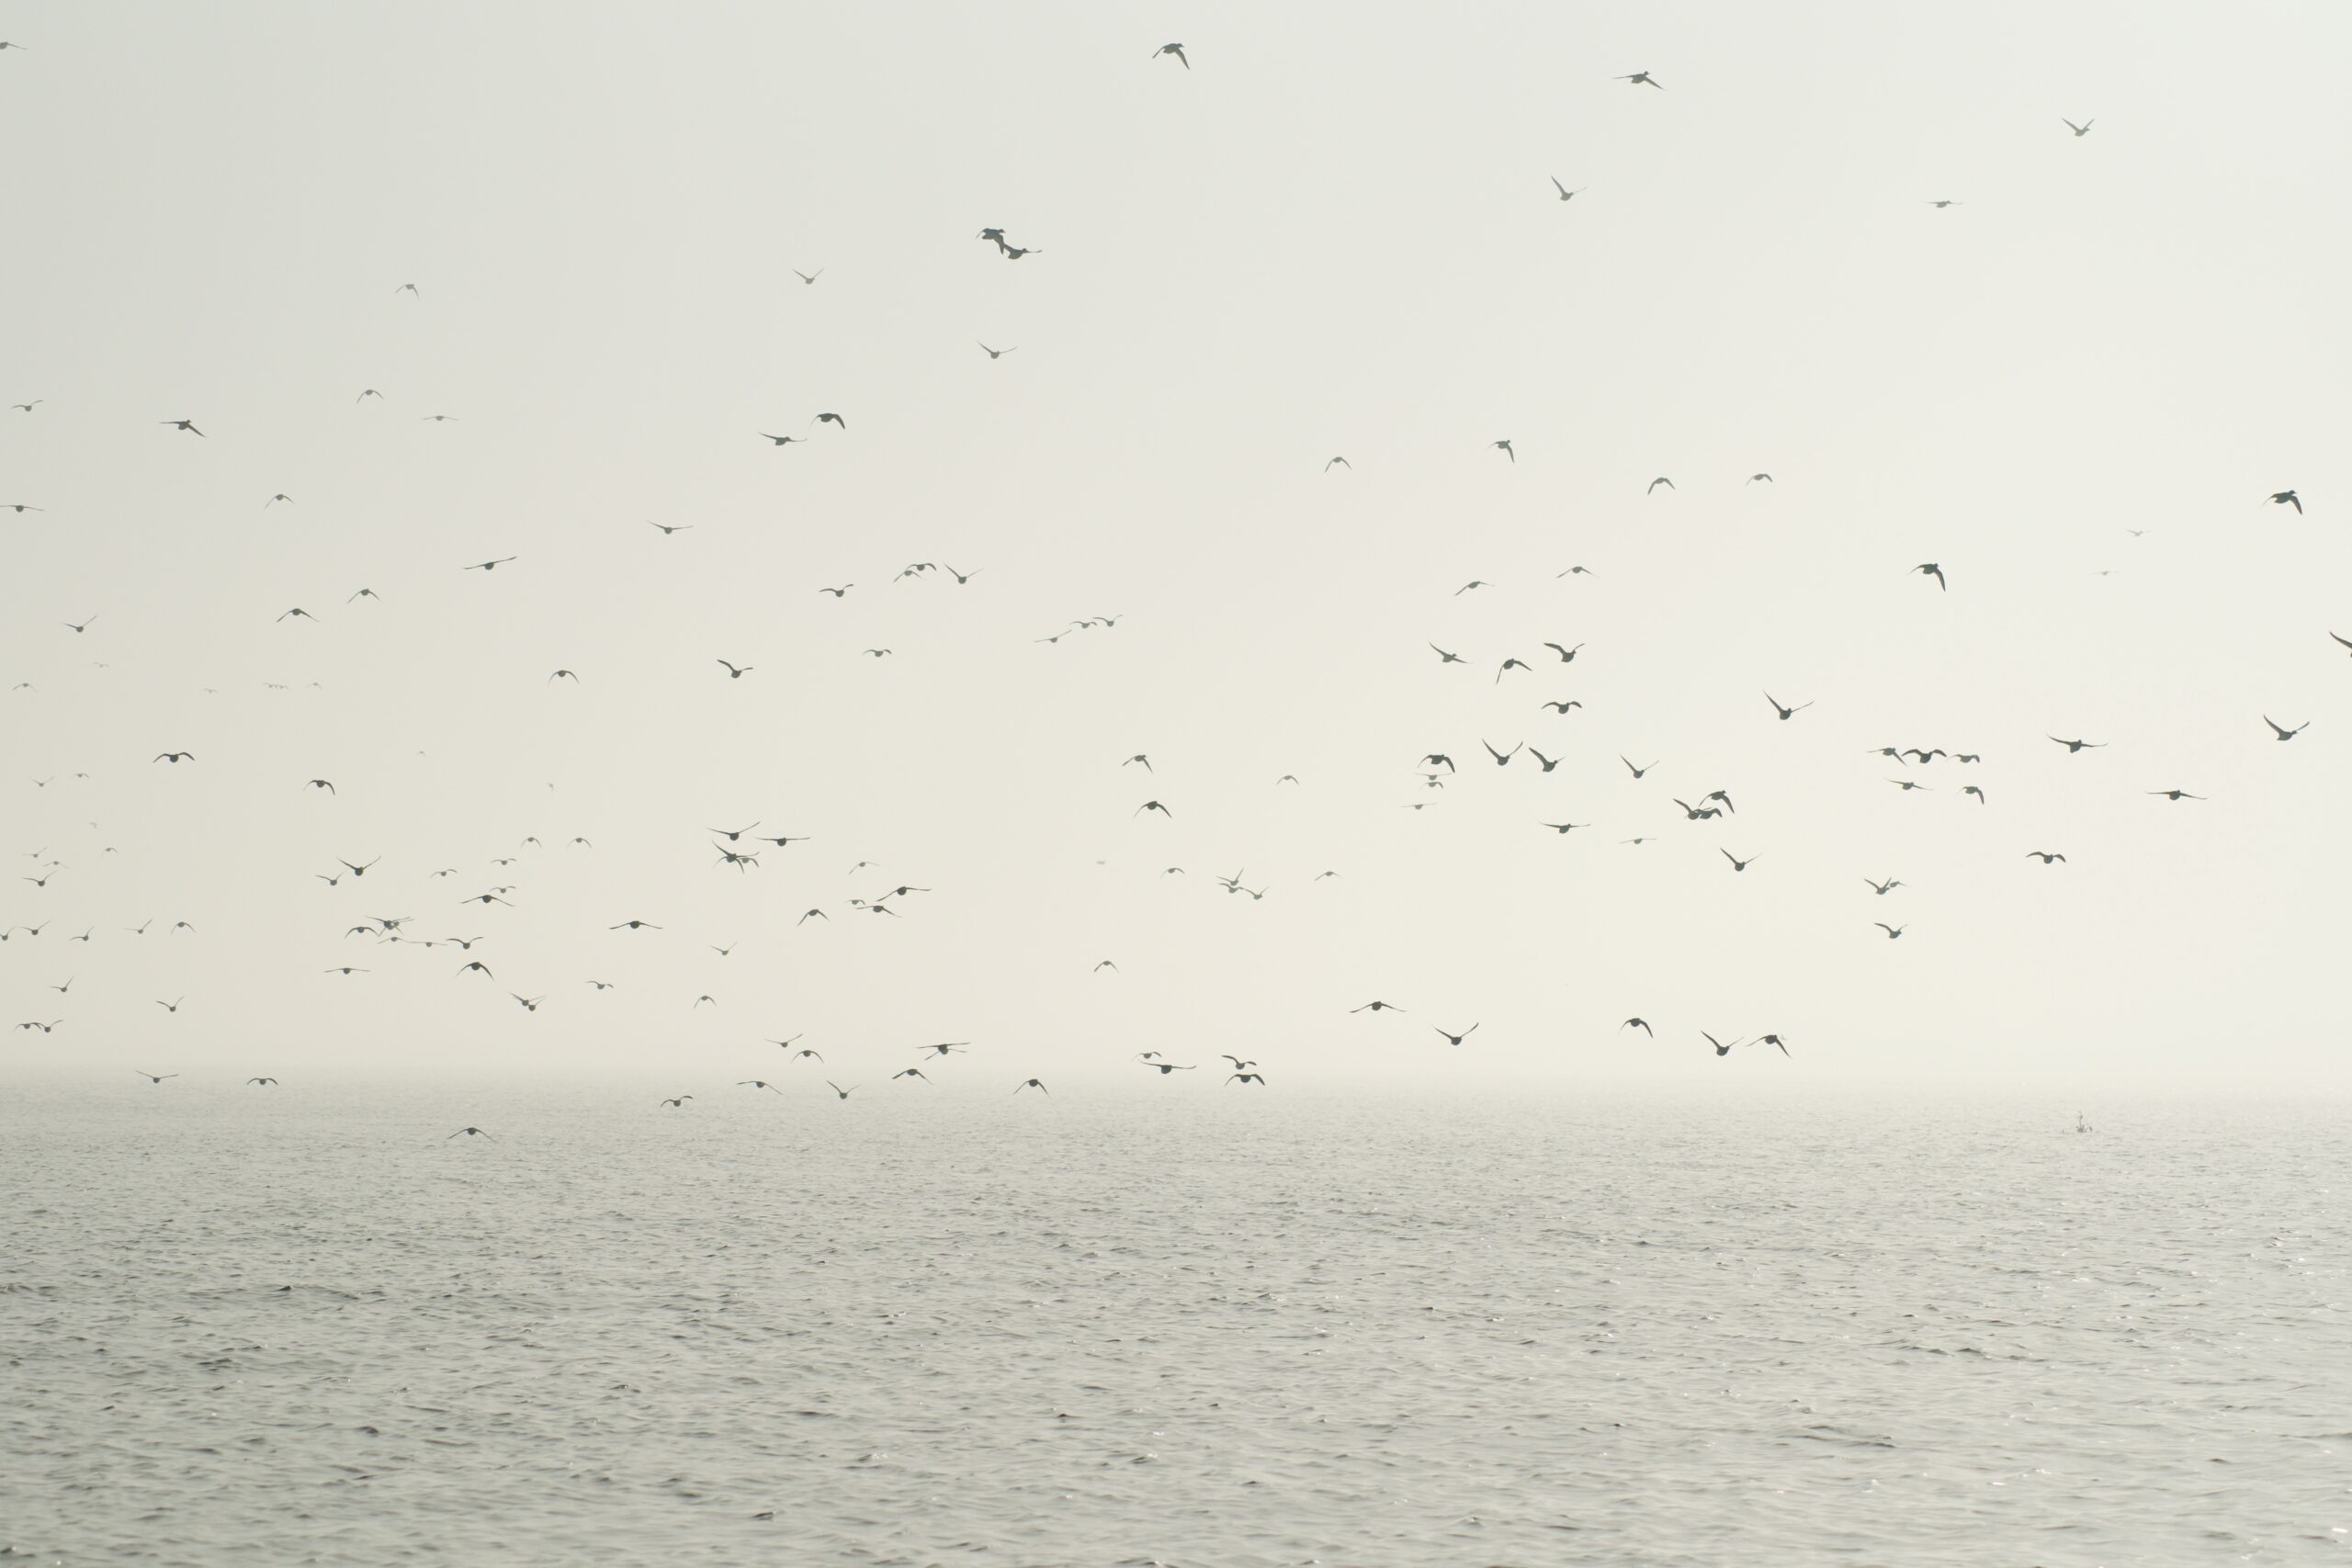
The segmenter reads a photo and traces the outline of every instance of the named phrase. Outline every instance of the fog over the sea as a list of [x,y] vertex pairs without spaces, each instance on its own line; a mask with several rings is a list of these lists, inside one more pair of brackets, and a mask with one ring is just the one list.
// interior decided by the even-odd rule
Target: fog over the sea
[[[876,1095],[926,1041],[974,1043],[932,1074],[942,1092],[1002,1095],[1025,1076],[1135,1092],[1225,1093],[1221,1051],[1263,1061],[1275,1094],[1368,1079],[1680,1084],[2270,1087],[2343,1092],[2352,674],[2352,367],[2342,6],[1263,6],[944,7],[279,3],[22,8],[0,24],[10,243],[0,248],[0,1016],[10,1076],[542,1072],[783,1078],[790,1035]],[[797,841],[729,870],[710,831],[753,823]],[[345,935],[376,916],[473,949]],[[1134,1066],[1146,1048],[1203,1066],[1169,1081]],[[1736,812],[1692,822],[1675,805],[1721,789]],[[1785,1038],[1716,1059],[1701,1036]],[[1981,754],[1900,762],[1881,746]]]

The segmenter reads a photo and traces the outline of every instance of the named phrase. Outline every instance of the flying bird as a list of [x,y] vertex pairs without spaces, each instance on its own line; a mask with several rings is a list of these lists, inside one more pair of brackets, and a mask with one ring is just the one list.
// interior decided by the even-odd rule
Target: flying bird
[[467,570],[481,570],[486,572],[494,571],[496,566],[515,560],[518,557],[512,556],[504,558],[498,558],[461,569]]
[[799,272],[797,268],[792,269],[796,276],[799,278],[805,285],[813,285],[818,279],[825,269],[821,266],[816,273],[812,274]]
[[2277,739],[2281,742],[2290,741],[2310,726],[2310,720],[2291,729],[2278,726],[2265,715],[2264,721],[2274,733]]
[[1004,355],[1017,351],[1018,344],[1002,349],[993,348],[982,342],[978,342],[979,345],[992,361],[1001,358]]
[[1775,711],[1780,720],[1786,721],[1792,718],[1795,713],[1814,705],[1812,702],[1804,703],[1791,706],[1781,705],[1768,692],[1763,693]]
[[1929,562],[1921,564],[1911,570],[1917,574],[1933,576],[1939,582],[1940,590],[1948,592],[1948,584],[1941,568],[1938,563]]
[[2092,743],[2080,739],[2070,740],[2063,739],[2054,736],[2046,736],[2049,739],[2066,748],[2070,755],[2076,754],[2084,749],[2104,749],[2108,743]]
[[1662,85],[1655,81],[1650,73],[1645,70],[1614,78],[1634,85],[1646,85],[1663,90]]
[[1550,176],[1551,181],[1558,194],[1558,199],[1563,202],[1570,201],[1576,194],[1580,194],[1586,187],[1578,187],[1573,190],[1564,186],[1555,176]]
[[2302,514],[2303,511],[2297,491],[2292,488],[2270,494],[2268,501],[2273,504],[2292,505],[2299,514]]
[[2062,122],[2068,127],[2075,138],[2079,139],[2088,134],[2096,120],[2088,120],[2079,125],[2062,117]]
[[160,421],[159,423],[203,437],[205,434],[187,419]]
[[2038,858],[2046,865],[2055,863],[2063,863],[2067,859],[2063,852],[2030,851],[2026,852],[2026,858]]
[[1173,55],[1189,72],[1189,60],[1186,55],[1184,46],[1180,42],[1171,42],[1161,46],[1152,52],[1151,58],[1157,58],[1162,55]]

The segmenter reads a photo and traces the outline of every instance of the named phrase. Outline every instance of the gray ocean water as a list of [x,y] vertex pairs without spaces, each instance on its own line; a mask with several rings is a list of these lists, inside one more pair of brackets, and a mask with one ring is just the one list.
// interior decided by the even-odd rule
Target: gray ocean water
[[[715,1089],[677,1113],[628,1089],[254,1089],[184,1081],[13,1089],[0,1110],[0,1557],[81,1564],[746,1562],[885,1564],[2166,1564],[2346,1562],[2352,1518],[2352,1325],[2342,1243],[2346,1147],[2340,1105],[2095,1106],[2087,1136],[2063,1105],[1401,1097],[862,1094],[850,1102]],[[501,1141],[442,1137],[473,1122]]]

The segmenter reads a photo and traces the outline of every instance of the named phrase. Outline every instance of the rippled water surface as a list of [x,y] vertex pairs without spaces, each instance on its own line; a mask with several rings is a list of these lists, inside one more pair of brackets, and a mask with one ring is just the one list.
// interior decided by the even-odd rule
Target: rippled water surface
[[[0,1111],[0,1546],[62,1564],[660,1562],[1074,1564],[2171,1563],[2345,1562],[2352,1511],[2352,1325],[2344,1261],[2342,1107],[2171,1107],[2107,1112],[2081,1137],[2068,1107],[1336,1100],[1248,1092],[1136,1099],[867,1092],[846,1104],[735,1090],[670,1113],[632,1090],[259,1089],[20,1089]],[[443,1139],[475,1122],[500,1140]]]

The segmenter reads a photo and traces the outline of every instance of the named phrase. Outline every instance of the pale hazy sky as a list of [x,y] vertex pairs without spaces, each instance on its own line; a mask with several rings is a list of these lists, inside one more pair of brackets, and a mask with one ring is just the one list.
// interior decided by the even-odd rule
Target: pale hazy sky
[[[10,149],[0,382],[0,688],[1,903],[0,994],[10,1071],[283,1075],[581,1066],[703,1084],[784,1073],[769,1038],[806,1031],[837,1079],[879,1085],[924,1040],[973,1039],[941,1091],[1002,1093],[1018,1077],[1207,1093],[1216,1073],[1147,1082],[1131,1053],[1260,1057],[1281,1089],[1387,1073],[1606,1080],[2289,1082],[2344,1089],[2343,914],[2352,621],[2345,204],[2352,12],[2338,5],[947,7],[400,4],[17,7],[1,26],[0,131]],[[368,914],[484,941],[470,953],[345,938]],[[706,828],[810,836],[729,873]],[[1908,770],[1866,751],[1888,743],[1983,753]],[[1738,814],[1690,823],[1669,803],[1721,787]],[[1789,1039],[1715,1062],[1697,1032]],[[902,919],[845,907],[903,881]],[[1495,769],[1480,740],[1566,757]],[[1429,750],[1462,764],[1442,792],[1415,776]],[[980,573],[893,582],[916,559]],[[1040,253],[1007,263],[981,226]],[[364,881],[312,877],[380,854]],[[503,883],[514,908],[456,905]]]

